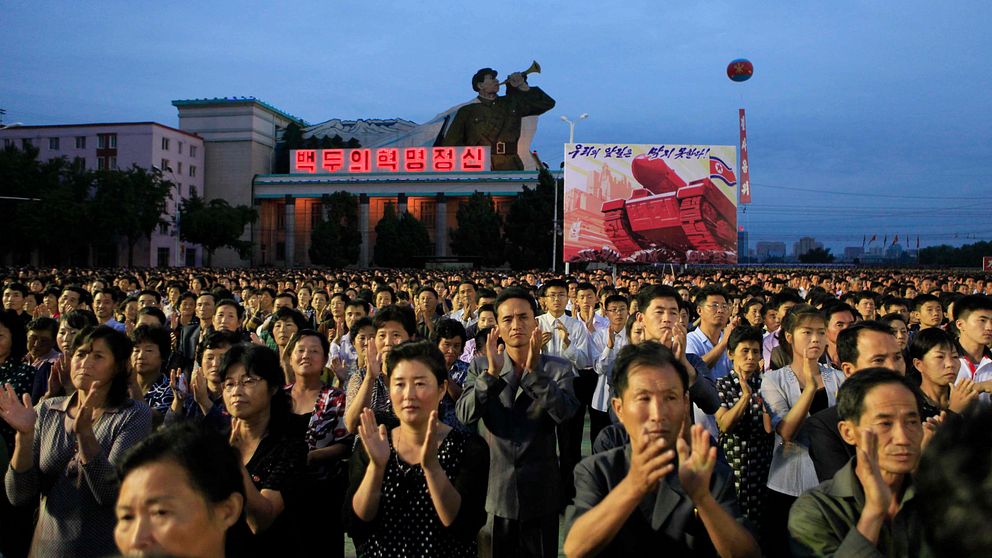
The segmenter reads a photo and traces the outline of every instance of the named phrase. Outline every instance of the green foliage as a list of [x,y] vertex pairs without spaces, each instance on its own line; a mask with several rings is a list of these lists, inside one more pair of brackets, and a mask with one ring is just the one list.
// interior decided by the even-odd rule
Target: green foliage
[[[532,190],[525,186],[522,193],[515,198],[510,207],[504,228],[507,247],[507,253],[511,266],[515,269],[551,268],[550,256],[553,242],[553,222],[554,190],[561,187],[547,169],[540,169],[538,188]],[[559,195],[559,215],[563,198]],[[561,247],[559,242],[557,257],[561,257]]]
[[0,154],[0,196],[25,199],[7,199],[0,202],[5,217],[0,224],[0,250],[25,253],[38,248],[46,261],[84,263],[88,245],[99,248],[110,246],[118,239],[126,239],[128,246],[128,264],[133,266],[133,248],[141,238],[148,238],[160,224],[173,184],[163,179],[160,173],[136,167],[124,170],[88,171],[81,165],[63,158],[41,162],[37,161],[38,150],[30,146],[23,150],[8,146]]
[[799,261],[802,263],[808,263],[812,264],[819,263],[833,263],[835,259],[834,255],[830,253],[830,249],[819,248],[810,249],[806,254],[799,256]]
[[202,245],[207,253],[207,266],[211,263],[213,254],[218,248],[229,247],[237,250],[242,259],[248,257],[252,246],[251,242],[240,239],[247,225],[254,222],[258,217],[257,210],[246,206],[232,206],[224,199],[213,199],[208,202],[195,194],[191,197],[183,200],[181,207],[180,236],[182,240]]
[[375,227],[376,239],[373,258],[376,265],[384,267],[410,267],[414,265],[414,259],[418,256],[426,256],[433,253],[433,247],[430,241],[429,234],[421,222],[408,213],[397,216],[393,205],[387,205],[383,217]]
[[323,202],[327,217],[319,219],[311,234],[311,245],[309,252],[311,263],[333,267],[344,267],[357,262],[361,243],[361,234],[358,228],[358,196],[345,192],[337,192],[324,198]]
[[919,253],[919,265],[932,265],[954,267],[980,267],[984,256],[992,256],[992,242],[985,241],[965,245],[956,248],[948,245],[943,245],[921,249]]
[[142,238],[150,238],[151,233],[165,221],[162,216],[166,209],[166,200],[171,199],[174,183],[163,179],[160,170],[149,171],[135,165],[126,171],[111,170],[94,172],[94,180],[97,185],[92,206],[92,217],[94,223],[113,223],[109,230],[114,234],[126,239],[128,246],[128,265],[133,266],[133,246]]
[[[502,264],[505,259],[505,244],[502,233],[502,220],[490,195],[476,192],[457,211],[458,228],[450,231],[451,245],[453,251],[456,255],[481,257],[483,265],[494,266]],[[436,234],[443,234],[441,230]]]

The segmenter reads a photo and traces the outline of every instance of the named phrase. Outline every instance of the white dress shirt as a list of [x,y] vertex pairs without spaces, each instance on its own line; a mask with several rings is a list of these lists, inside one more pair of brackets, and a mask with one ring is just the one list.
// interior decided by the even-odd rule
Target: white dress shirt
[[[588,353],[588,331],[585,324],[576,318],[565,315],[555,319],[550,313],[545,313],[537,318],[541,332],[551,332],[551,339],[545,347],[544,354],[564,358],[570,361],[577,370],[590,369],[592,365]],[[555,325],[559,322],[564,326],[568,334],[569,346],[565,347],[564,338]]]
[[608,347],[609,328],[595,331],[597,332],[590,338],[589,347],[590,359],[593,363],[593,368],[598,376],[597,382],[592,401],[592,408],[602,412],[608,412],[611,396],[610,386],[612,382],[613,365],[621,349],[629,343],[625,328],[613,335],[614,345],[612,349]]

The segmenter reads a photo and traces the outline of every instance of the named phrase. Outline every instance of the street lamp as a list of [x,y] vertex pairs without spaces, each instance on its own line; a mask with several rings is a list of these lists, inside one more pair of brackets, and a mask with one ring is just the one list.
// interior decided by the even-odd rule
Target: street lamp
[[567,116],[563,115],[560,117],[562,121],[569,125],[569,144],[574,143],[574,130],[576,122],[585,119],[589,117],[588,113],[582,113],[575,122],[571,121]]
[[[553,241],[552,268],[553,273],[556,272],[557,256],[557,239],[559,231],[558,208],[558,186],[556,180],[554,196]],[[576,122],[588,118],[589,113],[583,113],[574,121],[570,120],[567,116],[563,115],[559,118],[569,126],[569,144],[574,143],[574,131]]]

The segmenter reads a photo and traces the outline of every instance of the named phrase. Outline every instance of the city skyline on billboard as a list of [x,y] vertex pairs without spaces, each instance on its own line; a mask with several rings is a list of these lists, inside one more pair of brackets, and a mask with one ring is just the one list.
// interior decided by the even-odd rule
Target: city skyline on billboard
[[693,263],[737,263],[737,214],[738,190],[736,146],[661,144],[576,144],[565,145],[564,244],[564,259],[568,262]]

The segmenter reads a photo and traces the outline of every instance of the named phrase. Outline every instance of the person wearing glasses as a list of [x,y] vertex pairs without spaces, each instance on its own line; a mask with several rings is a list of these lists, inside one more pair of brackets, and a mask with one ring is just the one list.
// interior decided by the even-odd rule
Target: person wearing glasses
[[261,556],[300,555],[303,549],[298,547],[302,540],[286,517],[287,494],[293,490],[296,480],[304,475],[307,456],[307,447],[302,437],[289,426],[291,400],[282,388],[284,376],[278,355],[266,346],[250,344],[240,344],[230,348],[225,354],[219,371],[222,381],[224,403],[231,416],[230,443],[239,453],[245,492],[245,518],[255,538],[253,545]]

